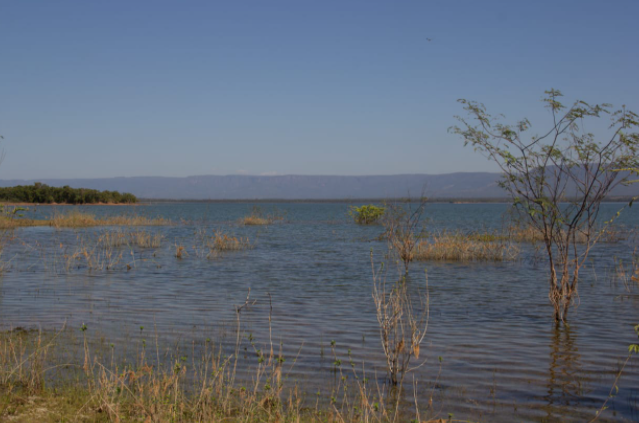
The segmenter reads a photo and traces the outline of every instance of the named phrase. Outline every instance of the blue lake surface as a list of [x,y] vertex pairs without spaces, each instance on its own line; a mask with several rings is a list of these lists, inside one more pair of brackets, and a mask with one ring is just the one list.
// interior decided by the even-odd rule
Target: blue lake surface
[[[287,357],[298,357],[287,378],[309,392],[329,389],[335,357],[364,363],[372,378],[385,382],[385,363],[372,296],[371,250],[375,267],[387,260],[382,226],[359,226],[348,215],[348,203],[259,203],[265,213],[275,210],[287,217],[282,223],[265,226],[241,226],[238,219],[251,213],[253,203],[168,203],[134,206],[95,206],[79,208],[99,216],[130,214],[171,219],[173,225],[141,228],[107,228],[57,229],[46,227],[21,228],[6,234],[1,258],[5,269],[0,280],[0,327],[77,328],[83,323],[114,345],[141,337],[139,327],[152,328],[162,343],[208,339],[232,343],[237,307],[245,302],[248,290],[255,303],[243,313],[243,331],[263,344],[268,342],[268,318],[272,308],[272,335]],[[408,282],[414,295],[425,290],[427,274],[430,299],[430,321],[420,358],[426,363],[410,375],[418,381],[417,397],[425,400],[435,388],[435,400],[444,412],[475,421],[588,421],[606,399],[620,365],[627,356],[628,345],[638,341],[632,326],[639,324],[639,285],[635,282],[625,283],[615,276],[617,259],[629,264],[637,241],[632,235],[626,241],[596,244],[581,274],[578,305],[571,309],[568,326],[555,326],[548,298],[548,275],[546,259],[530,245],[522,245],[522,256],[518,261],[490,263],[412,262]],[[503,204],[427,204],[423,226],[428,230],[502,230],[508,206]],[[116,247],[106,252],[92,252],[97,257],[91,269],[83,259],[68,259],[83,248],[89,251],[106,231],[135,231],[139,229],[163,235],[159,248]],[[619,383],[620,390],[601,420],[639,421],[639,360],[631,360]],[[255,248],[208,258],[202,240],[216,230],[249,239]],[[639,212],[633,208],[625,210],[615,223],[629,233],[639,226]],[[24,217],[42,218],[71,207],[38,206],[27,211]],[[622,204],[603,204],[602,218],[613,216]],[[176,246],[184,246],[187,254],[181,259],[175,258]],[[244,363],[248,374],[255,358],[247,353]],[[391,262],[389,279],[398,274]],[[334,356],[329,343],[335,341]]]

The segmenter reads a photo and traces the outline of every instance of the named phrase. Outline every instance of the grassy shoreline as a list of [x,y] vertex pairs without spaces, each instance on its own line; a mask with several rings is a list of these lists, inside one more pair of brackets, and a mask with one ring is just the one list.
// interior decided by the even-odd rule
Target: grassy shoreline
[[[141,326],[139,334],[125,341],[125,346],[109,344],[102,338],[86,335],[95,329],[82,325],[79,331],[63,327],[58,331],[25,330],[20,328],[0,333],[0,420],[18,422],[158,422],[358,422],[393,422],[396,414],[404,422],[416,417],[415,405],[401,405],[386,384],[368,380],[362,366],[334,366],[335,379],[322,393],[306,392],[290,374],[296,363],[297,357],[284,357],[282,350],[248,339],[238,316],[238,325],[227,341],[214,341],[208,338],[167,349],[161,348],[156,335],[150,332],[148,345]],[[437,421],[438,413],[429,408],[427,397],[420,404],[422,416],[430,415],[432,419],[420,419],[421,422]]]

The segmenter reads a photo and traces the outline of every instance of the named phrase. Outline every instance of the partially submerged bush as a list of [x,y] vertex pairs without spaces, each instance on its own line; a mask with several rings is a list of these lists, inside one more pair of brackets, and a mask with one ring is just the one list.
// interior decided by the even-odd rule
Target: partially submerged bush
[[356,223],[366,225],[375,223],[381,219],[384,215],[386,209],[383,207],[379,207],[371,204],[369,205],[362,205],[361,207],[351,206],[349,211],[349,215],[353,217]]

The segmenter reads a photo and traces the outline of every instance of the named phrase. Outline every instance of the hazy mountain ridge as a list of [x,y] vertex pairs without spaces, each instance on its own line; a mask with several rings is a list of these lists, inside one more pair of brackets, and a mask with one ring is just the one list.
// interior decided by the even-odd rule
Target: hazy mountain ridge
[[[422,174],[354,176],[290,175],[273,176],[235,175],[218,176],[212,175],[181,177],[127,177],[79,179],[0,180],[0,186],[28,185],[38,182],[57,187],[67,185],[76,188],[87,188],[125,192],[129,192],[142,199],[174,199],[179,200],[212,199],[218,200],[223,199],[235,200],[242,199],[322,199],[393,198],[410,196],[419,196],[422,192],[430,198],[469,198],[469,199],[506,197],[506,193],[497,185],[501,174],[484,172],[459,173],[434,175]],[[637,195],[639,187],[618,187],[613,194],[618,196]]]

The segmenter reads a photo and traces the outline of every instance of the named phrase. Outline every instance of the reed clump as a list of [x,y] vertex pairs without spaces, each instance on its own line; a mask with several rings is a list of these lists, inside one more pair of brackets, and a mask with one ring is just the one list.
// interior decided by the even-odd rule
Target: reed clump
[[124,251],[104,241],[104,237],[98,237],[97,241],[89,239],[79,238],[79,242],[77,246],[69,251],[65,251],[62,257],[64,269],[67,273],[74,269],[85,268],[92,271],[114,270],[124,261]]
[[0,216],[0,229],[14,229],[22,227],[45,226],[51,226],[57,228],[77,228],[103,226],[152,226],[167,225],[171,223],[169,220],[162,218],[150,218],[145,216],[133,215],[110,216],[101,218],[89,213],[75,210],[63,213],[56,212],[50,219],[33,219],[9,216]]
[[276,209],[269,213],[265,213],[260,207],[254,206],[250,215],[244,217],[240,219],[240,224],[247,226],[254,226],[274,224],[275,223],[284,221],[285,217],[284,213]]
[[186,248],[181,244],[176,243],[175,246],[175,254],[174,254],[177,259],[181,259],[187,256],[188,254]]
[[254,247],[248,238],[238,237],[229,235],[221,231],[215,231],[209,241],[209,249],[220,252],[233,251],[239,251],[251,249]]
[[129,233],[129,237],[133,245],[142,248],[157,248],[160,246],[163,239],[163,235],[159,233],[153,233],[146,231],[134,231]]
[[133,215],[110,216],[103,218],[97,218],[95,215],[75,210],[65,213],[55,213],[49,221],[50,226],[57,228],[66,228],[71,227],[75,228],[82,227],[107,226],[151,226],[166,225],[170,223],[167,219],[161,218],[150,218],[145,216]]
[[48,226],[49,221],[45,220],[39,220],[23,218],[17,218],[2,216],[0,216],[0,229],[5,230],[10,229],[14,229],[22,227],[43,226]]
[[[630,230],[619,228],[604,227],[593,230],[590,234],[582,232],[576,232],[574,235],[576,244],[585,244],[594,239],[601,243],[614,243],[629,239],[631,236],[635,235],[635,230]],[[509,227],[505,233],[501,234],[495,232],[493,233],[499,240],[508,239],[515,242],[525,243],[533,243],[544,242],[543,233],[539,229],[529,225],[518,225]],[[561,236],[565,238],[565,231],[563,231]]]
[[267,225],[270,223],[268,219],[261,217],[250,215],[251,216],[246,216],[241,219],[241,224],[248,226],[257,225]]
[[98,242],[111,247],[118,247],[123,246],[143,248],[158,248],[161,244],[163,237],[161,233],[154,233],[147,231],[106,231],[101,234]]
[[628,294],[632,293],[639,288],[639,251],[635,249],[630,259],[625,262],[620,259],[615,261],[615,265],[614,272],[612,276],[612,282],[621,282]]
[[519,256],[520,250],[518,246],[512,242],[494,237],[491,235],[481,236],[478,234],[465,234],[459,231],[452,232],[446,231],[430,235],[428,239],[422,240],[418,243],[415,254],[415,260],[422,260],[457,261],[500,261],[515,260]]

